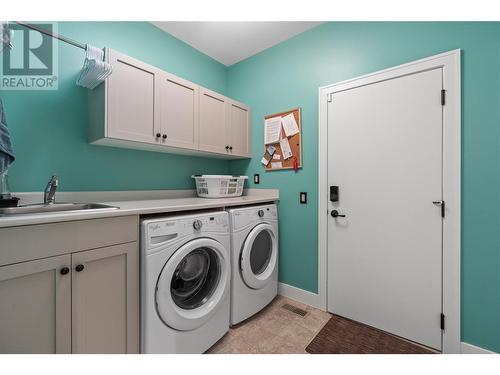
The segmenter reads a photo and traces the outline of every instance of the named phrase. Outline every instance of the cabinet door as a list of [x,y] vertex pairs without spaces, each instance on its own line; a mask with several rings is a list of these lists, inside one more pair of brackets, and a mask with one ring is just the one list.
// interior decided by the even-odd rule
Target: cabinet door
[[203,151],[207,151],[219,153],[228,154],[229,145],[227,140],[226,125],[227,116],[226,115],[226,97],[206,89],[200,88],[200,97],[199,130],[199,149]]
[[138,268],[138,242],[131,242],[72,254],[72,353],[139,353],[139,291]]
[[70,268],[70,254],[53,257],[0,267],[0,353],[29,353],[36,354],[59,353],[71,353],[71,277],[69,273],[61,272],[65,267]]
[[227,122],[230,151],[230,155],[241,156],[250,156],[251,152],[250,117],[248,107],[244,106],[243,104],[232,101],[228,103],[228,118]]
[[156,68],[112,50],[108,50],[108,60],[113,67],[113,72],[106,81],[107,119],[106,136],[111,138],[148,143],[157,143],[155,135],[159,130],[159,113],[158,109],[159,91],[157,81],[157,77],[160,71]]
[[161,73],[161,80],[161,143],[170,146],[195,149],[198,149],[198,86],[190,82],[166,73]]

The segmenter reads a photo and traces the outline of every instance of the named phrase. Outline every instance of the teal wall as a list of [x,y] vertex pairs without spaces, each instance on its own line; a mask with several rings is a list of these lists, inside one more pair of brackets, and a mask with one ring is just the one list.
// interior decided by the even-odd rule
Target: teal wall
[[[77,86],[75,82],[84,61],[84,51],[64,43],[57,42],[59,58],[59,89],[54,91],[1,91],[0,96],[3,100],[17,159],[8,171],[12,191],[41,191],[54,171],[60,178],[60,189],[66,191],[89,190],[120,190],[192,188],[191,173],[208,173],[219,174],[228,172],[228,161],[88,145],[87,140],[87,89]],[[226,93],[226,67],[152,25],[144,22],[75,22],[58,24],[60,33],[73,39],[100,47],[110,47],[216,91]]]
[[[317,160],[318,87],[403,63],[458,48],[462,48],[462,216],[462,340],[500,352],[500,171],[499,166],[500,132],[500,23],[334,23],[324,24],[228,68],[227,95],[250,105],[252,111],[253,145],[254,158],[250,161],[230,162],[231,173],[261,174],[261,188],[280,188],[280,281],[317,293],[317,214],[318,210],[317,183],[318,171]],[[265,172],[259,162],[262,151],[264,115],[278,112],[298,106],[302,108],[304,168],[297,173],[290,171]],[[299,205],[299,191],[308,191],[308,205]]]

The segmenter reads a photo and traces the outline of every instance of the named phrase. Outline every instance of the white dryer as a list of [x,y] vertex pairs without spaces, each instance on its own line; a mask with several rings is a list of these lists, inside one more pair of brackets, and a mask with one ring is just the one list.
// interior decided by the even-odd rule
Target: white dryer
[[231,326],[239,323],[258,312],[271,302],[277,294],[278,282],[278,214],[276,205],[254,206],[229,210],[231,234],[231,259],[232,267],[231,290]]
[[229,329],[230,303],[230,244],[228,215],[225,211],[149,219],[141,220],[141,353],[203,353],[221,338]]

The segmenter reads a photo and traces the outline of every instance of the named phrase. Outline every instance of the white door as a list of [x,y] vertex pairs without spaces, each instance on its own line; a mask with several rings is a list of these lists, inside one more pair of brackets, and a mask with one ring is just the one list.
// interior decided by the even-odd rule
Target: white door
[[227,98],[215,92],[202,88],[200,88],[199,101],[199,149],[205,151],[227,154],[229,154],[229,143],[227,137],[226,123],[227,119],[226,112]]
[[198,149],[198,86],[188,81],[182,79],[173,75],[161,72],[161,76],[161,131],[154,135],[161,139],[161,143],[170,146],[194,149]]
[[159,113],[158,109],[159,89],[159,83],[157,77],[160,71],[156,68],[113,50],[108,50],[108,60],[113,67],[113,72],[106,81],[107,95],[107,137],[146,143],[155,143],[161,140],[155,137],[159,130]]
[[249,111],[248,107],[236,102],[230,102],[228,105],[228,111],[227,130],[229,146],[229,154],[237,156],[250,156],[250,126]]
[[[436,349],[441,350],[442,274],[442,220],[440,207],[432,202],[442,200],[442,107],[440,98],[442,87],[442,69],[438,68],[333,93],[328,106],[328,186],[338,186],[338,202],[329,202],[328,247],[328,311],[392,333]],[[345,216],[331,217],[332,209]]]

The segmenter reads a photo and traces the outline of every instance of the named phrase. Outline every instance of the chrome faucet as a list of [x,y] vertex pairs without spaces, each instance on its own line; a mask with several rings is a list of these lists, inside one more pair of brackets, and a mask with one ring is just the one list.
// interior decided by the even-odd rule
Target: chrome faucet
[[56,175],[52,175],[45,189],[44,194],[44,204],[51,204],[55,203],[55,196],[56,190],[58,186],[58,179]]

